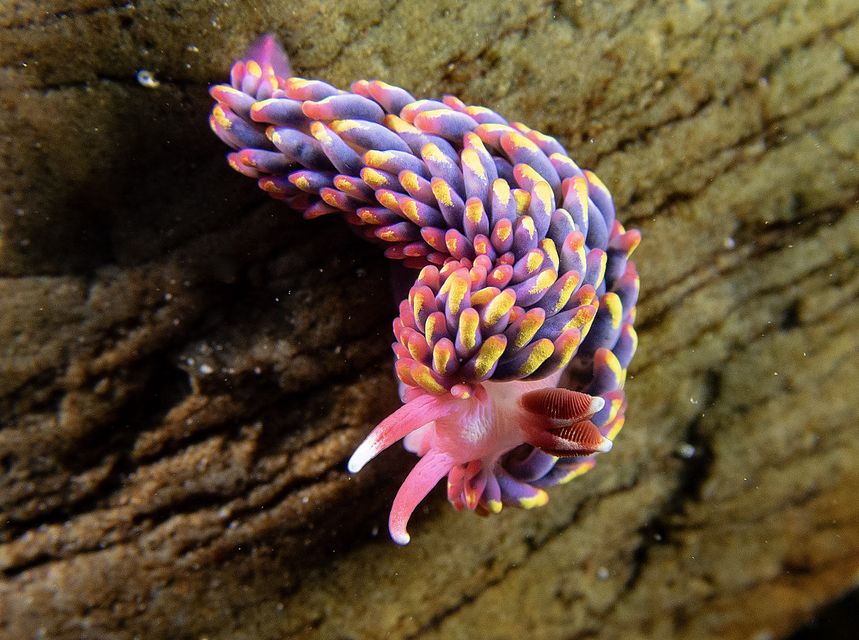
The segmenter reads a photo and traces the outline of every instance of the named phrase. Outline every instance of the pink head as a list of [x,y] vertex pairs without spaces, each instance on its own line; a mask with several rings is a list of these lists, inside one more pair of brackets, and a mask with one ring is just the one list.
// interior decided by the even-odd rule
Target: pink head
[[380,452],[404,437],[406,448],[422,456],[399,490],[390,513],[389,526],[392,538],[399,544],[407,544],[410,540],[406,527],[412,512],[441,478],[448,475],[448,497],[457,510],[465,507],[483,514],[499,512],[504,501],[527,507],[542,505],[547,497],[543,490],[511,475],[501,464],[501,458],[521,445],[530,445],[545,453],[551,462],[560,457],[580,458],[611,450],[611,442],[590,419],[605,406],[602,398],[554,387],[558,378],[553,379],[528,382],[485,383],[474,387],[474,392],[465,398],[421,392],[376,427],[350,458],[348,469],[355,473]]

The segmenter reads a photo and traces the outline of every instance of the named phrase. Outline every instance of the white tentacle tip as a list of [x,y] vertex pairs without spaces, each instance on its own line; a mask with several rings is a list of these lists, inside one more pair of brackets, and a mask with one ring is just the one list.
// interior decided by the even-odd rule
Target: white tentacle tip
[[403,531],[391,532],[391,536],[394,542],[399,545],[404,546],[410,543],[410,536],[404,529]]
[[373,457],[373,452],[369,447],[365,447],[362,443],[351,456],[347,464],[347,468],[350,473],[355,474],[359,472]]

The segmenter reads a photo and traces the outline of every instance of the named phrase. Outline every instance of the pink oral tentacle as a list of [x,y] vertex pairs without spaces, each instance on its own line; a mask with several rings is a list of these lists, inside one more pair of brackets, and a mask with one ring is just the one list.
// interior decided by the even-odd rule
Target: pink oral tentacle
[[372,459],[382,451],[415,430],[450,412],[450,405],[440,402],[435,396],[425,395],[408,402],[380,423],[367,437],[355,451],[349,461],[348,468],[350,472],[357,473]]
[[416,507],[427,495],[438,482],[449,472],[453,465],[453,460],[446,454],[436,451],[430,451],[418,461],[400,488],[394,500],[389,518],[389,529],[391,537],[397,544],[404,545],[410,541],[410,537],[407,531],[407,525],[410,517]]

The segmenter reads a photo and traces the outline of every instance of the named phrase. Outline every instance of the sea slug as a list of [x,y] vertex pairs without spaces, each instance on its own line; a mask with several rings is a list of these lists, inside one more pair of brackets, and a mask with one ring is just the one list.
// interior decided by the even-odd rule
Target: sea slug
[[529,508],[547,503],[546,488],[567,481],[593,468],[596,453],[608,452],[625,419],[624,380],[638,341],[633,326],[640,279],[630,256],[641,240],[638,230],[627,230],[617,221],[611,194],[593,172],[580,169],[556,140],[480,106],[470,106],[455,98],[417,100],[405,90],[379,81],[356,81],[346,93],[322,81],[293,77],[286,55],[273,36],[262,36],[231,69],[230,83],[212,86],[211,128],[232,149],[227,160],[235,170],[258,181],[259,187],[309,218],[335,213],[343,216],[362,236],[385,245],[385,255],[419,271],[394,323],[396,369],[404,405],[378,425],[352,455],[347,468],[354,473],[398,439],[420,458],[396,494],[389,520],[390,535],[399,545],[408,543],[407,523],[415,507],[444,476],[452,506],[486,515],[499,512],[504,504]]

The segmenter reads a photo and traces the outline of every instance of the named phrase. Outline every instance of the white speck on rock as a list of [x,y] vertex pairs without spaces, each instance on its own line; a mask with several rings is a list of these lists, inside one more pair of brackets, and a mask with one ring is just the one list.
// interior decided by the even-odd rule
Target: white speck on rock
[[678,456],[684,459],[691,459],[695,455],[697,451],[695,446],[687,442],[683,442],[678,445],[676,452]]
[[160,83],[157,79],[152,71],[144,69],[137,71],[136,78],[140,85],[146,88],[153,89],[159,87]]

